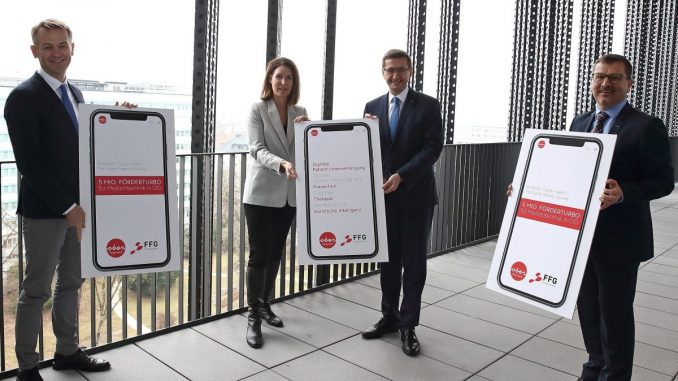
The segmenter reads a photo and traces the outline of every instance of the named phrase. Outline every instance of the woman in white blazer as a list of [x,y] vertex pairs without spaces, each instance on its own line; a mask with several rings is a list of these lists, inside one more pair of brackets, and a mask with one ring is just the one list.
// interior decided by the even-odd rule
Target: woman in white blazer
[[296,209],[294,180],[296,176],[294,165],[294,122],[308,120],[305,108],[296,105],[299,99],[300,85],[298,70],[293,61],[283,57],[272,59],[268,64],[261,94],[261,100],[252,105],[248,125],[248,132],[251,157],[243,197],[244,209],[248,230],[250,251],[246,275],[248,311],[247,344],[254,348],[260,348],[263,344],[260,321],[264,319],[268,324],[278,327],[284,326],[282,320],[271,311],[269,300],[274,296],[275,283],[287,237]]

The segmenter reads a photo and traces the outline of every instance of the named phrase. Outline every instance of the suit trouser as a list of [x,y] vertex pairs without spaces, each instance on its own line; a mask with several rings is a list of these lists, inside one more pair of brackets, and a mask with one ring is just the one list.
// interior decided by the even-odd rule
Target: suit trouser
[[36,348],[42,317],[43,305],[50,298],[52,281],[56,269],[57,277],[52,306],[52,320],[53,330],[57,340],[55,352],[65,355],[71,354],[78,350],[78,293],[83,281],[81,277],[80,248],[75,229],[68,226],[65,219],[41,219],[23,218],[23,227],[26,249],[26,263],[25,276],[18,302],[15,328],[16,334],[16,353],[20,369],[32,368],[38,364],[39,358]]
[[[380,277],[382,292],[382,303],[381,308],[383,317],[388,324],[396,324],[402,329],[409,329],[419,325],[421,298],[425,283],[427,270],[426,250],[432,222],[433,206],[415,210],[400,210],[387,204],[386,211],[386,216],[388,240],[389,261],[382,264]],[[401,287],[402,282],[403,299],[399,310],[398,305]]]
[[589,355],[589,361],[585,364],[582,375],[585,380],[630,380],[632,372],[635,340],[635,330],[633,304],[635,295],[639,262],[625,263],[618,263],[591,257],[587,263],[577,303],[579,317],[583,336],[586,348]]

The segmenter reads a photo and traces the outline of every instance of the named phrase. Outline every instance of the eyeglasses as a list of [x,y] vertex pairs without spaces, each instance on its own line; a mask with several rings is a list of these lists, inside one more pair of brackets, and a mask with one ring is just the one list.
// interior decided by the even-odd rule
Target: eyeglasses
[[384,73],[389,74],[387,75],[392,75],[396,73],[401,74],[403,74],[410,70],[410,68],[408,67],[400,67],[396,68],[391,67],[387,68],[383,68]]
[[608,79],[610,83],[619,83],[622,79],[626,78],[630,78],[628,76],[623,74],[617,73],[606,74],[600,73],[594,73],[592,77],[593,82],[598,83],[602,83],[606,78]]

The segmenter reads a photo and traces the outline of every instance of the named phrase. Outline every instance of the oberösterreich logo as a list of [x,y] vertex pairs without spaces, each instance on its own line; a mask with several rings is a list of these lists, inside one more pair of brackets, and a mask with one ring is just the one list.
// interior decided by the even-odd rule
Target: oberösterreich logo
[[522,262],[519,261],[514,263],[511,267],[510,273],[512,278],[517,281],[521,281],[525,278],[527,274],[527,270],[526,265]]
[[121,239],[115,238],[109,241],[106,246],[106,250],[109,256],[114,257],[112,258],[117,258],[123,255],[125,251],[125,244]]
[[320,244],[323,248],[329,249],[335,246],[336,242],[336,236],[331,232],[325,232],[320,235],[320,236],[319,240]]

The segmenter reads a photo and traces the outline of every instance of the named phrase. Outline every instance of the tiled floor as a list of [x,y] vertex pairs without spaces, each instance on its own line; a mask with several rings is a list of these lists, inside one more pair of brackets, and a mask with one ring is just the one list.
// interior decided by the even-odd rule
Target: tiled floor
[[[401,353],[399,335],[393,334],[378,340],[365,341],[360,336],[360,331],[378,320],[380,296],[378,277],[373,276],[279,303],[273,307],[285,321],[285,327],[280,329],[264,326],[265,346],[257,351],[247,346],[244,339],[246,319],[238,315],[146,340],[99,354],[112,362],[112,371],[97,374],[41,370],[46,380],[182,380],[418,380],[575,380],[586,357],[577,319],[565,319],[487,290],[484,285],[495,243],[489,242],[429,260],[429,273],[423,297],[424,304],[417,332],[422,344],[421,355],[414,359]],[[652,203],[655,235],[656,257],[641,266],[636,302],[636,347],[634,381],[678,381],[678,190],[670,196]]]

